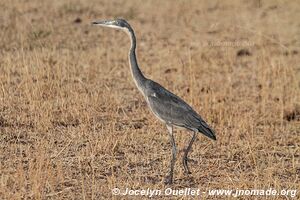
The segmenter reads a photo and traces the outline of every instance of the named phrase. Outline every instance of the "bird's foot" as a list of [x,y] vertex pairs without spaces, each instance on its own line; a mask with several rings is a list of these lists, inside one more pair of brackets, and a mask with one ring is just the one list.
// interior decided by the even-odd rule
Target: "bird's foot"
[[166,185],[169,185],[173,183],[173,176],[169,174],[169,175],[166,176],[164,182]]
[[188,163],[186,162],[191,162],[195,164],[198,164],[198,161],[188,157],[187,158],[183,158],[182,161]]
[[184,173],[185,175],[189,175],[192,174],[190,170],[187,169],[187,171],[185,168]]

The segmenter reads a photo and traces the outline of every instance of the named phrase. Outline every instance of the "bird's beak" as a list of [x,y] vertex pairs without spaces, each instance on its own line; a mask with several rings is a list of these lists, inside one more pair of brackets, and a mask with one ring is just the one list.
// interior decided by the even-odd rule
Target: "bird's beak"
[[92,24],[93,25],[108,26],[110,26],[114,25],[114,21],[112,20],[96,20],[98,21],[93,21]]
[[93,20],[92,25],[99,25],[104,24],[106,20],[96,20],[98,21],[94,21]]

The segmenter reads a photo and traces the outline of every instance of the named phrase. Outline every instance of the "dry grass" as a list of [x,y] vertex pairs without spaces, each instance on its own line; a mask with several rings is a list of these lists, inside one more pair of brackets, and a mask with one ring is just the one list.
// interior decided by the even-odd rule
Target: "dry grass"
[[[176,166],[174,188],[194,187],[203,190],[219,188],[228,189],[242,188],[247,189],[298,189],[300,184],[300,102],[300,45],[299,3],[288,1],[239,1],[165,1],[68,1],[23,1],[1,1],[0,46],[0,128],[1,134],[0,147],[0,199],[87,199],[112,198],[111,189],[116,187],[138,189],[164,189],[163,179],[168,169],[171,151],[167,130],[149,111],[143,98],[135,87],[130,75],[127,58],[129,40],[123,32],[90,26],[90,20],[119,17],[127,18],[137,32],[139,63],[144,73],[189,102],[216,129],[218,141],[214,142],[200,135],[193,146],[191,168],[194,175],[184,176],[180,161]],[[178,147],[182,149],[191,135],[186,131],[176,131]],[[285,199],[281,195],[273,199]]]

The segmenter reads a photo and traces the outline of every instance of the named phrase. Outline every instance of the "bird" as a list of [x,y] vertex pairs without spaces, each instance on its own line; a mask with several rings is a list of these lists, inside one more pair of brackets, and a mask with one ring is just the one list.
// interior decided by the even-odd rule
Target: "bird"
[[186,149],[184,149],[184,154],[182,160],[185,175],[186,174],[191,174],[188,164],[188,155],[199,132],[211,139],[216,141],[216,135],[214,131],[202,118],[195,110],[182,99],[168,90],[158,83],[150,79],[146,78],[140,69],[138,64],[136,55],[137,41],[134,31],[130,24],[124,19],[114,19],[110,20],[97,20],[92,22],[93,25],[98,25],[100,26],[123,30],[130,36],[131,44],[129,51],[129,63],[133,79],[138,89],[144,97],[150,109],[156,117],[166,125],[172,147],[172,157],[170,163],[170,168],[164,180],[165,184],[173,184],[173,174],[177,151],[176,144],[173,132],[173,127],[183,128],[193,132],[192,137],[189,142]]

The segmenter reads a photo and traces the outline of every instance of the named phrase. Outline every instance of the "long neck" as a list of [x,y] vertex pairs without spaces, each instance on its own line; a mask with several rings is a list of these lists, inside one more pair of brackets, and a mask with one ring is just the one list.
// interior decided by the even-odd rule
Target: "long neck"
[[131,41],[131,47],[129,53],[129,59],[131,70],[132,75],[136,85],[140,90],[142,89],[145,83],[146,79],[142,73],[138,65],[136,55],[136,38],[134,32],[132,28],[129,28],[128,31]]

